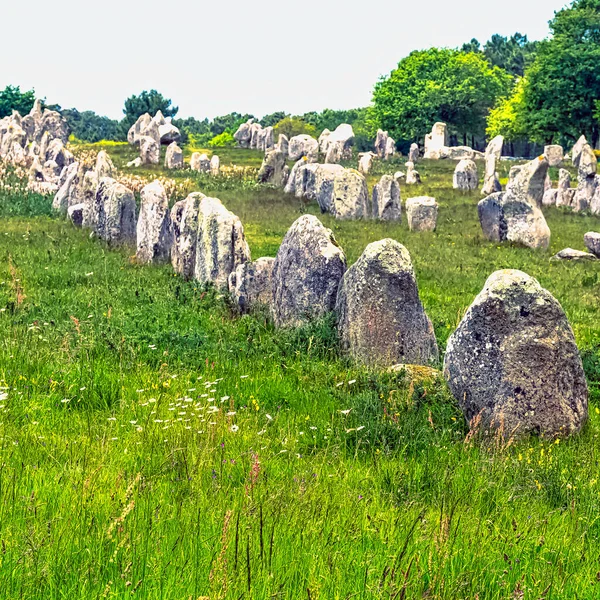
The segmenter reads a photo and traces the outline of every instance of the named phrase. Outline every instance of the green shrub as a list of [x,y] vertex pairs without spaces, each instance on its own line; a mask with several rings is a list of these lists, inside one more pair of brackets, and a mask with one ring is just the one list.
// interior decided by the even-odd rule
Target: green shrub
[[230,132],[227,131],[215,136],[208,142],[208,146],[212,148],[217,147],[233,147],[235,144],[235,140],[233,136]]

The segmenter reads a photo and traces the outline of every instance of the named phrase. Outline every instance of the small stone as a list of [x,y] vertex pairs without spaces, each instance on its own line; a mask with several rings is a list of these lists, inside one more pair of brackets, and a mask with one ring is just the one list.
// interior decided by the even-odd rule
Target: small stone
[[406,202],[406,211],[408,224],[411,231],[435,231],[437,224],[438,208],[439,206],[435,199],[431,197],[422,196],[420,197],[409,198]]
[[272,275],[275,259],[273,258],[264,257],[252,262],[248,262],[238,265],[236,269],[229,275],[229,290],[231,294],[234,305],[240,314],[247,313],[260,306],[269,307],[272,299]]

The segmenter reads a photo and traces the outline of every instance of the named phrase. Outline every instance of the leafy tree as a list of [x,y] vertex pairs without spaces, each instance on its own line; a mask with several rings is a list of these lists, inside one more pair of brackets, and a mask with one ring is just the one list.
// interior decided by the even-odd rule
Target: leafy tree
[[211,139],[208,143],[208,147],[231,147],[235,146],[236,141],[231,133],[226,131]]
[[123,136],[123,132],[118,121],[99,115],[92,111],[86,111],[80,112],[76,109],[64,109],[60,111],[67,122],[73,135],[78,139],[87,142],[93,143],[103,140],[122,141],[127,138]]
[[12,114],[13,109],[14,110],[18,111],[22,116],[30,112],[35,101],[35,92],[32,90],[21,92],[20,87],[16,86],[8,85],[4,90],[0,91],[0,118],[3,118]]
[[487,127],[486,132],[489,140],[497,135],[503,135],[506,140],[513,141],[525,138],[527,137],[527,123],[525,117],[525,91],[528,81],[524,78],[520,78],[516,83],[510,95],[504,97],[500,99],[495,107],[491,110],[487,120]]
[[557,12],[550,24],[552,37],[540,43],[534,63],[527,71],[527,85],[525,91],[525,116],[532,139],[546,143],[557,140],[566,145],[574,141],[583,133],[595,146],[599,139],[599,125],[596,115],[596,104],[600,97],[600,0],[575,0],[571,6]]
[[287,116],[289,114],[283,111],[282,111],[278,111],[265,116],[258,122],[264,127],[275,126],[276,124]]
[[209,126],[209,130],[213,137],[218,135],[226,131],[233,134],[241,124],[249,120],[254,115],[246,114],[243,115],[237,112],[233,112],[226,115],[215,117]]
[[283,134],[289,138],[296,135],[305,134],[316,137],[317,133],[317,130],[315,126],[305,121],[301,117],[293,116],[287,116],[276,124],[274,128],[274,135],[277,136]]
[[465,42],[461,48],[461,52],[467,53],[474,52],[481,52],[481,46],[480,42],[476,39],[472,38],[470,42],[466,43]]
[[466,139],[466,135],[484,135],[487,114],[498,98],[508,94],[512,78],[500,68],[491,66],[486,59],[477,53],[464,53],[457,50],[432,48],[424,51],[415,51],[401,61],[390,75],[381,79],[375,86],[373,97],[374,115],[380,126],[388,131],[397,140],[421,139],[436,121],[446,122],[452,131]]
[[533,62],[537,48],[538,42],[528,40],[527,36],[517,32],[509,38],[495,33],[486,44],[482,48],[480,42],[474,38],[469,42],[464,44],[461,49],[462,52],[473,52],[483,54],[493,66],[498,66],[514,76],[523,76],[526,67]]
[[166,98],[156,90],[142,91],[139,95],[133,95],[126,99],[123,111],[125,115],[123,122],[124,128],[129,129],[142,114],[149,113],[152,117],[160,110],[165,117],[174,117],[178,111],[178,107],[173,106],[171,100]]
[[324,129],[335,130],[340,124],[347,123],[352,125],[357,119],[361,117],[361,112],[365,109],[355,109],[341,110],[325,109],[321,112],[312,112],[306,113],[299,118],[314,126],[318,133],[321,133]]

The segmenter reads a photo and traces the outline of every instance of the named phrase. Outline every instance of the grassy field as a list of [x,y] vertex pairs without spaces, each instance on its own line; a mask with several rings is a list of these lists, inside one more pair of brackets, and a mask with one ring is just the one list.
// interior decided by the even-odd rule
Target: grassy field
[[[489,275],[498,268],[520,268],[536,278],[563,304],[582,352],[591,392],[590,420],[582,434],[570,440],[472,443],[461,414],[443,381],[366,371],[338,355],[331,319],[295,332],[275,332],[264,313],[235,318],[225,296],[173,276],[171,268],[136,266],[132,249],[110,250],[64,221],[51,217],[47,198],[25,194],[17,184],[0,191],[0,598],[16,598],[287,599],[584,599],[600,597],[600,390],[599,264],[549,263],[551,254],[567,246],[583,249],[583,233],[600,228],[599,219],[552,209],[545,211],[553,236],[549,251],[536,251],[484,241],[475,212],[479,194],[465,195],[451,190],[452,162],[419,163],[424,185],[402,189],[402,197],[433,194],[441,205],[438,231],[428,234],[409,232],[406,223],[340,222],[322,215],[353,263],[369,242],[391,236],[407,246],[415,264],[422,300],[433,322],[440,349]],[[174,175],[183,186],[217,196],[242,219],[253,257],[274,256],[287,227],[303,212],[318,214],[318,207],[236,177],[216,179],[184,172]],[[261,165],[258,152],[219,149],[223,164]],[[107,150],[121,166],[136,155],[131,147],[110,145]],[[157,168],[135,171],[146,178],[165,173]],[[402,169],[400,160],[384,170]]]

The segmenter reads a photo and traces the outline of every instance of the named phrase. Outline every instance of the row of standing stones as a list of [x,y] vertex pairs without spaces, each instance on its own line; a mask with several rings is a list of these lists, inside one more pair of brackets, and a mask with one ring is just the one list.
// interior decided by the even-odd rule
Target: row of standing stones
[[[239,312],[247,312],[263,305],[268,306],[276,328],[297,327],[334,312],[342,350],[359,362],[374,368],[386,368],[400,364],[434,365],[440,358],[431,322],[421,302],[408,249],[390,238],[369,244],[358,261],[347,269],[346,257],[331,232],[313,215],[303,215],[289,229],[275,258],[262,258],[252,261],[240,219],[224,207],[220,200],[195,192],[169,209],[167,194],[158,180],[143,187],[138,217],[133,193],[113,178],[115,169],[106,152],[99,152],[95,167],[86,171],[68,156],[59,176],[53,206],[59,213],[67,213],[75,224],[90,228],[96,236],[110,244],[136,243],[138,262],[146,264],[170,261],[176,273],[229,291]],[[513,270],[493,272],[448,342],[444,360],[444,377],[472,427],[500,429],[504,435],[517,436],[534,433],[546,436],[563,436],[578,432],[586,421],[588,392],[583,368],[572,330],[558,301],[527,274]],[[61,131],[54,116],[34,110],[29,130],[20,126],[15,115],[0,125],[2,157],[17,163],[26,156],[40,159],[40,141],[53,137],[51,131]],[[521,168],[507,192],[537,202],[539,183],[546,157]],[[321,187],[336,184],[326,178]],[[15,131],[22,153],[14,144]]]

